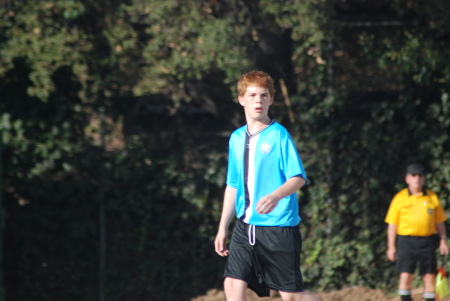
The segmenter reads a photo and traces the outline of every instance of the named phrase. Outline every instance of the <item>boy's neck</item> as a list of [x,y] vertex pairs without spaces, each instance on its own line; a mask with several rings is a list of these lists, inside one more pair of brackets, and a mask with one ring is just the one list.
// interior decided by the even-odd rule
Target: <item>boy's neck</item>
[[269,125],[272,121],[272,120],[268,117],[263,120],[253,120],[249,122],[247,122],[247,130],[251,135],[256,133]]

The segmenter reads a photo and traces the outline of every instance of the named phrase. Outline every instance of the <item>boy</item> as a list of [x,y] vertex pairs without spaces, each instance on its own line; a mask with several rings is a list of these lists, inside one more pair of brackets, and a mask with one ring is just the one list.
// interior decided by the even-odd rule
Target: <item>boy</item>
[[[254,71],[243,75],[238,83],[238,99],[244,110],[247,124],[232,133],[229,143],[229,157],[227,179],[222,214],[218,231],[215,241],[215,251],[222,256],[229,256],[224,273],[224,284],[225,294],[228,301],[246,301],[246,288],[252,289],[261,297],[270,295],[270,289],[278,290],[284,301],[306,300],[318,300],[316,297],[304,291],[300,265],[301,238],[298,226],[300,221],[298,203],[296,193],[307,181],[303,165],[292,138],[284,127],[269,118],[268,109],[273,102],[275,90],[273,80],[266,72]],[[235,212],[238,220],[234,229],[229,250],[226,245],[229,224]]]
[[425,174],[424,168],[418,164],[412,164],[407,167],[405,179],[408,187],[402,190],[395,195],[389,208],[385,221],[388,225],[387,235],[388,243],[387,256],[389,260],[396,263],[396,272],[400,274],[399,288],[398,292],[401,297],[401,301],[411,301],[411,292],[416,262],[419,262],[420,271],[424,284],[424,299],[428,301],[435,300],[435,276],[437,271],[436,256],[437,241],[439,240],[440,254],[447,255],[449,251],[447,241],[445,223],[446,217],[443,209],[436,194],[428,189],[424,188]]

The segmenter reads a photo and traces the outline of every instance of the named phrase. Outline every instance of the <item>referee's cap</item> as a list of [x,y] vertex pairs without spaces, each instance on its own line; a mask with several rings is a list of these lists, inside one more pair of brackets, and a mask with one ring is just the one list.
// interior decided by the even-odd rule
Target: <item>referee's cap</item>
[[414,164],[411,164],[407,167],[406,174],[421,175],[421,176],[425,175],[425,171],[424,167],[420,164],[416,163],[412,163]]

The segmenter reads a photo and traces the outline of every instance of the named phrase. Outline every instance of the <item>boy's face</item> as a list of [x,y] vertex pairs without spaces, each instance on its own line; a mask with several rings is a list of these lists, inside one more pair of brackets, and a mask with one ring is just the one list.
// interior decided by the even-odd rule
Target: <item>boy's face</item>
[[268,118],[268,110],[270,106],[273,102],[273,96],[270,95],[269,89],[262,87],[252,85],[248,86],[244,95],[239,97],[239,102],[244,108],[247,119],[251,119],[255,121],[263,121]]
[[413,192],[423,191],[422,190],[422,188],[424,184],[425,178],[423,175],[415,174],[407,174],[405,178],[405,180],[408,185],[409,189]]

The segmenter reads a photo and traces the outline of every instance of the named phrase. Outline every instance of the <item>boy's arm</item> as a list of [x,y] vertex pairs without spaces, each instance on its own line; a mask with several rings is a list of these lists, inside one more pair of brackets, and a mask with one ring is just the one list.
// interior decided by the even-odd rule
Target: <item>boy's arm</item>
[[388,224],[387,235],[387,256],[390,261],[394,262],[396,259],[396,243],[397,229],[397,225],[392,224]]
[[228,233],[228,228],[231,220],[235,212],[236,189],[229,186],[226,186],[223,205],[222,213],[220,222],[218,232],[215,239],[215,251],[221,256],[228,256],[229,251],[227,248],[226,244]]
[[443,222],[436,224],[438,232],[438,234],[440,238],[440,245],[439,243],[440,254],[444,255],[448,255],[449,251],[448,245],[447,243],[447,239],[445,223]]
[[258,202],[256,206],[256,211],[260,214],[266,214],[272,211],[276,206],[281,199],[290,195],[294,193],[302,187],[306,182],[304,178],[300,176],[295,176],[297,177],[292,177],[287,180],[283,185],[270,194],[261,198]]

